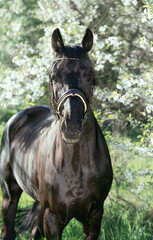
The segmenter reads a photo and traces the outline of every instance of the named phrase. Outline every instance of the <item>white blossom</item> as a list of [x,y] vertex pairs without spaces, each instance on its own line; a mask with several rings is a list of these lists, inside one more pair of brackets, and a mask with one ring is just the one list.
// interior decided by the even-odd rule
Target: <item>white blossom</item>
[[131,182],[133,182],[133,172],[127,169],[124,173],[125,177]]
[[127,6],[131,4],[131,3],[135,5],[137,5],[137,0],[121,0],[125,6]]
[[143,191],[145,187],[145,183],[143,182],[141,182],[138,187],[138,189],[137,187],[138,191],[142,191],[141,192]]

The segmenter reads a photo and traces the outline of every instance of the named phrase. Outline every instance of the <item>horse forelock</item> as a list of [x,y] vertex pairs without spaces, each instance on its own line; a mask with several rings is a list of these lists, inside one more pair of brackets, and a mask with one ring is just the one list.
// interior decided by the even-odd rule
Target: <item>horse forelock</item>
[[86,68],[90,68],[90,70],[94,72],[94,68],[92,63],[88,55],[83,48],[77,45],[73,45],[75,46],[65,46],[64,51],[60,54],[56,54],[55,59],[54,57],[52,69],[53,71],[55,66],[56,66],[58,71],[65,66],[66,66],[67,63],[75,65],[78,64],[86,66]]

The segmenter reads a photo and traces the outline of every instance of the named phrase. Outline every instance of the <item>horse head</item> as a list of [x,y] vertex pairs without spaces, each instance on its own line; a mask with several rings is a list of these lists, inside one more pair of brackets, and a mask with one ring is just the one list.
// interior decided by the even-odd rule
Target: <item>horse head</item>
[[91,50],[93,43],[93,35],[90,29],[87,29],[82,41],[82,46],[77,45],[71,46],[65,46],[60,32],[58,28],[53,31],[52,37],[52,48],[55,53],[55,57],[53,62],[52,71],[50,78],[52,90],[52,96],[54,112],[58,116],[61,121],[61,126],[62,136],[66,143],[74,143],[79,142],[80,138],[84,131],[84,121],[88,114],[90,110],[91,101],[93,84],[94,84],[94,71],[93,66],[89,58],[87,53]]

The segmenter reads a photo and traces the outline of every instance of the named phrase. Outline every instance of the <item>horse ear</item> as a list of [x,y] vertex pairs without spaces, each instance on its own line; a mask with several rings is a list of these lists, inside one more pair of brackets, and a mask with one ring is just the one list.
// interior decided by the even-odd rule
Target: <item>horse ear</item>
[[84,36],[82,42],[82,46],[85,51],[88,52],[90,51],[93,45],[93,35],[92,31],[88,28],[87,28]]
[[54,52],[59,53],[63,51],[64,49],[64,45],[62,37],[59,29],[58,28],[54,30],[52,34],[51,44]]

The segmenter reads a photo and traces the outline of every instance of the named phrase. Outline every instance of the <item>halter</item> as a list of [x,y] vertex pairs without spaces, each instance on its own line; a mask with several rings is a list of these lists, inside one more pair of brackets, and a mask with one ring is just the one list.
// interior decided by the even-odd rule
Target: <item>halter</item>
[[[84,120],[85,122],[90,111],[92,99],[93,88],[92,83],[93,85],[93,78],[91,78],[90,85],[90,91],[89,98],[88,102],[83,92],[78,89],[71,89],[63,93],[63,94],[59,99],[57,102],[54,95],[53,86],[53,81],[50,73],[49,78],[50,82],[49,83],[49,91],[50,91],[52,87],[52,99],[54,115],[58,116],[59,120],[60,118],[60,108],[63,102],[69,97],[76,97],[80,98],[84,106]],[[58,58],[53,62],[64,60],[78,61],[80,59],[76,58]]]
[[69,97],[79,97],[83,103],[84,105],[84,111],[86,114],[87,108],[87,103],[85,95],[79,90],[75,89],[71,89],[69,90],[64,93],[63,94],[58,101],[57,106],[57,112],[61,111],[60,110],[60,107],[66,98],[67,99]]

